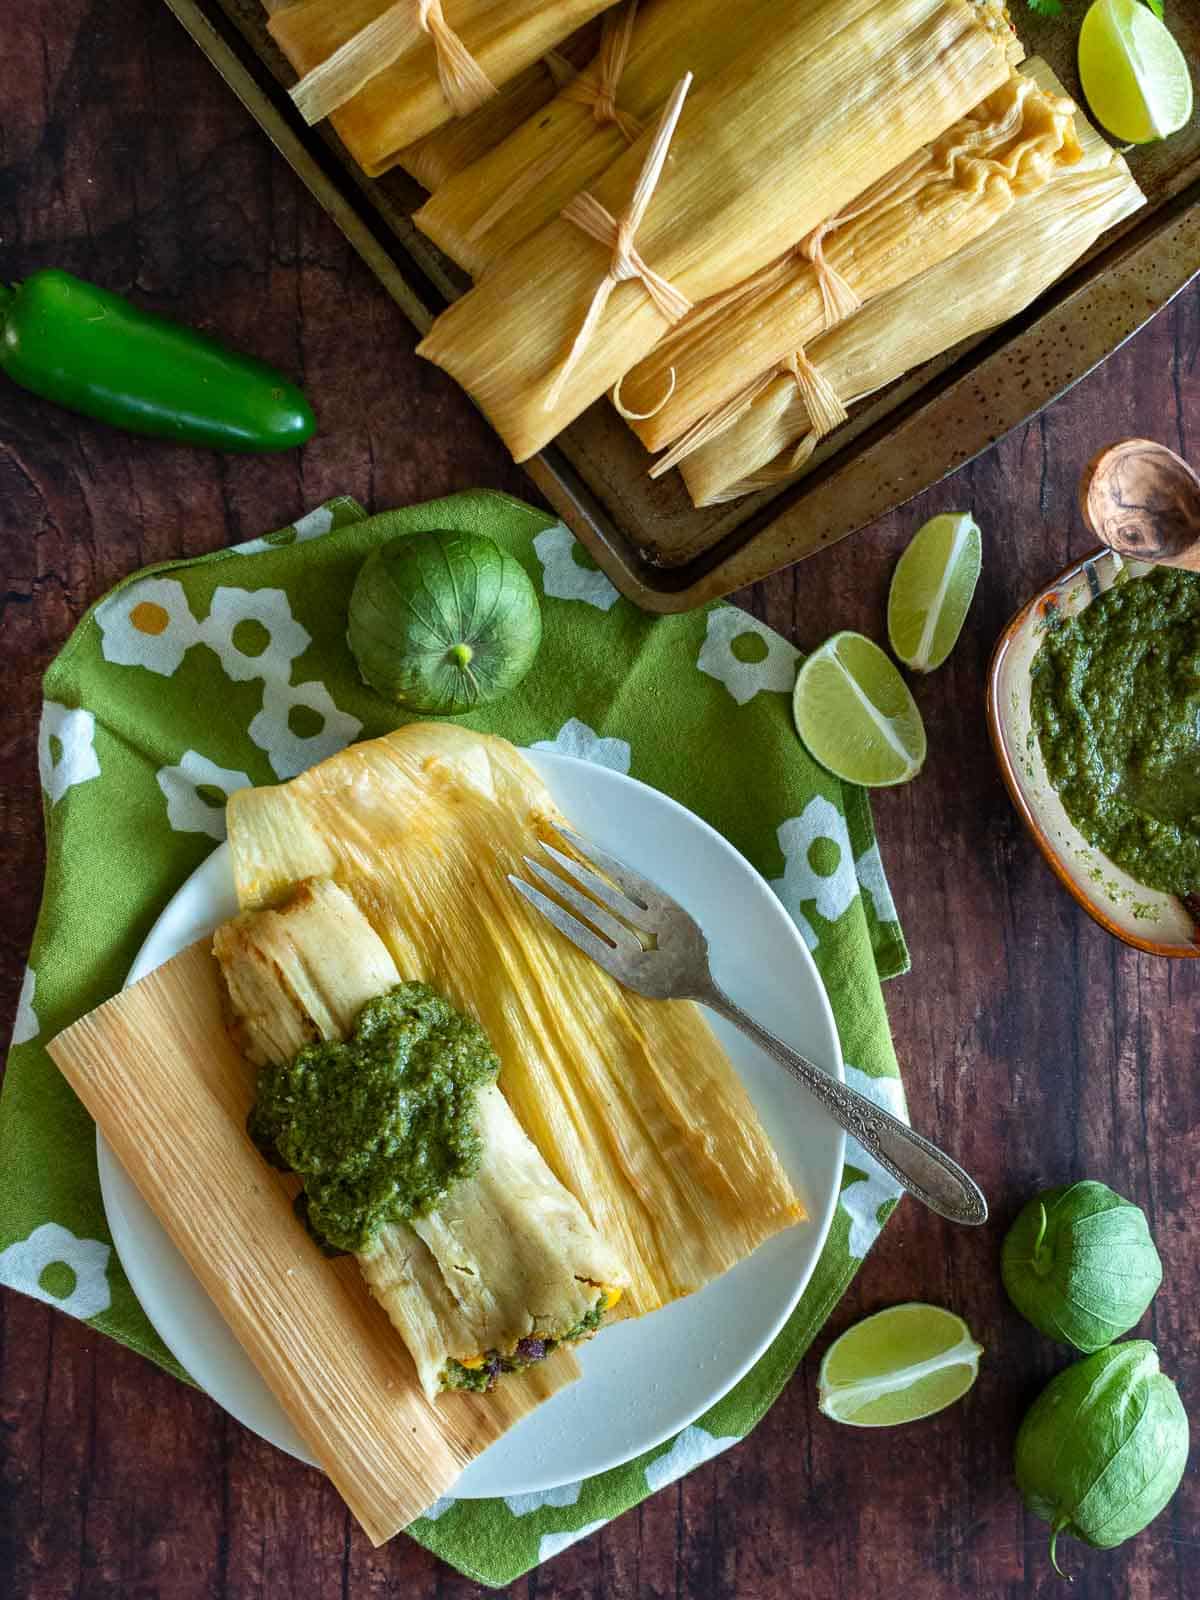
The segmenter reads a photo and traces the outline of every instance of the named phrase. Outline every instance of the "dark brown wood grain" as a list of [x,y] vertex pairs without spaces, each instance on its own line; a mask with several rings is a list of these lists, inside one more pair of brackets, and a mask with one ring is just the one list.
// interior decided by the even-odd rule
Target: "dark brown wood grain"
[[[982,694],[990,646],[1018,602],[1087,545],[1075,502],[1080,467],[1115,436],[1145,434],[1200,462],[1200,290],[1193,290],[1065,400],[918,503],[740,598],[804,648],[838,625],[880,635],[890,567],[908,535],[932,511],[971,506],[985,529],[985,572],[967,630],[945,669],[917,686],[932,753],[920,781],[877,798],[881,844],[912,947],[914,972],[887,991],[914,1116],[958,1153],[993,1199],[994,1225],[961,1232],[905,1205],[784,1395],[750,1439],[512,1588],[513,1600],[746,1600],[1048,1596],[1057,1592],[1040,1524],[1023,1515],[1009,1476],[1019,1413],[1060,1356],[1007,1306],[998,1279],[1003,1227],[1036,1184],[1098,1176],[1147,1207],[1167,1273],[1144,1327],[1200,1416],[1200,1305],[1195,1294],[1200,1213],[1199,964],[1169,964],[1127,951],[1084,917],[1045,868],[1006,800],[987,743]],[[41,819],[35,755],[39,676],[86,605],[133,567],[259,533],[339,490],[380,508],[480,483],[530,493],[472,407],[439,372],[415,360],[412,332],[156,0],[31,0],[6,14],[0,54],[0,273],[8,280],[44,263],[69,267],[256,352],[303,380],[320,414],[320,436],[299,456],[231,459],[129,440],[51,409],[0,381],[0,905],[0,1015],[11,1017],[40,891]],[[481,1592],[402,1538],[372,1552],[324,1481],[243,1431],[204,1397],[48,1308],[9,1293],[0,1297],[0,1596],[14,1600],[455,1600]],[[867,1311],[915,1297],[961,1310],[988,1351],[976,1390],[941,1418],[883,1435],[836,1427],[815,1412],[815,1371],[828,1340]],[[1200,1492],[1192,1475],[1166,1515],[1132,1545],[1106,1555],[1067,1545],[1078,1600],[1181,1600],[1200,1591]]]

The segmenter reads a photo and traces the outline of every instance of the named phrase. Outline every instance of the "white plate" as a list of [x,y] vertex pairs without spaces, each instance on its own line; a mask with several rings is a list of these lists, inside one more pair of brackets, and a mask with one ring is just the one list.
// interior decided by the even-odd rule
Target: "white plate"
[[[455,1496],[475,1498],[543,1491],[619,1465],[683,1429],[729,1390],[771,1343],[808,1282],[832,1221],[841,1179],[844,1139],[841,1131],[767,1056],[720,1019],[712,1018],[808,1211],[808,1220],[768,1241],[752,1257],[699,1293],[648,1317],[615,1325],[579,1350],[584,1377],[532,1413],[469,1465],[454,1489]],[[612,771],[562,755],[534,750],[525,753],[578,829],[658,882],[697,917],[709,937],[714,975],[732,997],[795,1048],[844,1077],[835,1022],[815,965],[793,922],[759,874],[713,829],[660,792]],[[244,1425],[296,1457],[310,1459],[298,1435],[102,1138],[97,1137],[101,1186],[111,1234],[135,1293],[167,1347],[203,1389]],[[228,846],[223,845],[187,880],[156,922],[128,977],[133,983],[237,911]]]

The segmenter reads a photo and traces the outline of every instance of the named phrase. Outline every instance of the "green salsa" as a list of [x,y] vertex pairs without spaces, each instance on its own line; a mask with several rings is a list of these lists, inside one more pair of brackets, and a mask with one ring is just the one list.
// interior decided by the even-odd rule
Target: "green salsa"
[[248,1126],[249,1135],[270,1161],[303,1177],[305,1219],[318,1240],[342,1251],[365,1251],[385,1224],[426,1215],[455,1184],[477,1171],[482,1149],[474,1112],[477,1090],[497,1076],[500,1063],[482,1028],[426,984],[405,981],[367,1004],[360,1013],[353,1035],[344,1042],[317,1043],[301,1049],[291,1061],[262,1069]]
[[1154,889],[1185,896],[1200,890],[1200,575],[1159,566],[1144,577],[1124,581],[1103,594],[1071,620],[1053,622],[1033,662],[1031,713],[1048,773],[1069,816],[1087,840],[1138,881]]

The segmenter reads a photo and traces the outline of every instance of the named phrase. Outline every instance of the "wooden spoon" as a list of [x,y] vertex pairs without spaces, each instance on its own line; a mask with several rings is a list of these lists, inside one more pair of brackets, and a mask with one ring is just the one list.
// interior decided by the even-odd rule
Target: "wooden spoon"
[[1119,442],[1099,453],[1086,468],[1080,486],[1081,511],[1086,525],[1103,543],[1125,558],[1200,572],[1200,478],[1187,463],[1167,447],[1146,439],[1130,438]]

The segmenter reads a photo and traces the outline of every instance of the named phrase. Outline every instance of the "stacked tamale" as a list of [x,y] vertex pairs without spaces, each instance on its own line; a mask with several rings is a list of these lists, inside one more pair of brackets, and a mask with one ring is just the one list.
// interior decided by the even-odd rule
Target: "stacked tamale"
[[[1041,63],[1017,72],[1024,53],[1003,0],[653,0],[557,0],[534,16],[530,0],[493,1],[493,36],[482,29],[483,0],[296,0],[277,9],[269,25],[302,77],[294,93],[312,115],[327,111],[368,172],[399,161],[433,193],[413,221],[478,283],[435,322],[418,350],[461,382],[522,462],[606,392],[657,460],[646,467],[654,476],[678,466],[697,505],[771,486],[798,471],[861,395],[1024,308],[1142,199],[1122,158],[1103,145]],[[438,38],[444,21],[495,90],[474,99],[448,84]],[[412,14],[422,19],[424,46],[409,48]]]
[[[433,192],[414,220],[477,284],[434,323],[419,352],[458,378],[521,461],[531,456],[606,392],[650,452],[655,477],[678,466],[695,503],[709,504],[776,484],[804,468],[818,443],[847,419],[849,405],[921,362],[1019,312],[1142,200],[1125,164],[1085,123],[1065,91],[1039,62],[1018,71],[1024,51],[1002,0],[747,0],[732,9],[713,0],[626,0],[612,8],[561,1],[548,9],[565,31],[604,9],[603,18],[535,65],[523,60],[510,84],[469,114],[400,149],[397,65],[378,65],[333,115],[364,165],[399,160]],[[384,0],[299,0],[274,13],[271,26],[302,75],[325,70],[332,45],[385,10]],[[445,0],[447,18],[470,44],[473,0]],[[504,28],[526,38],[521,0],[505,0]],[[554,29],[548,22],[537,35],[543,53]]]

